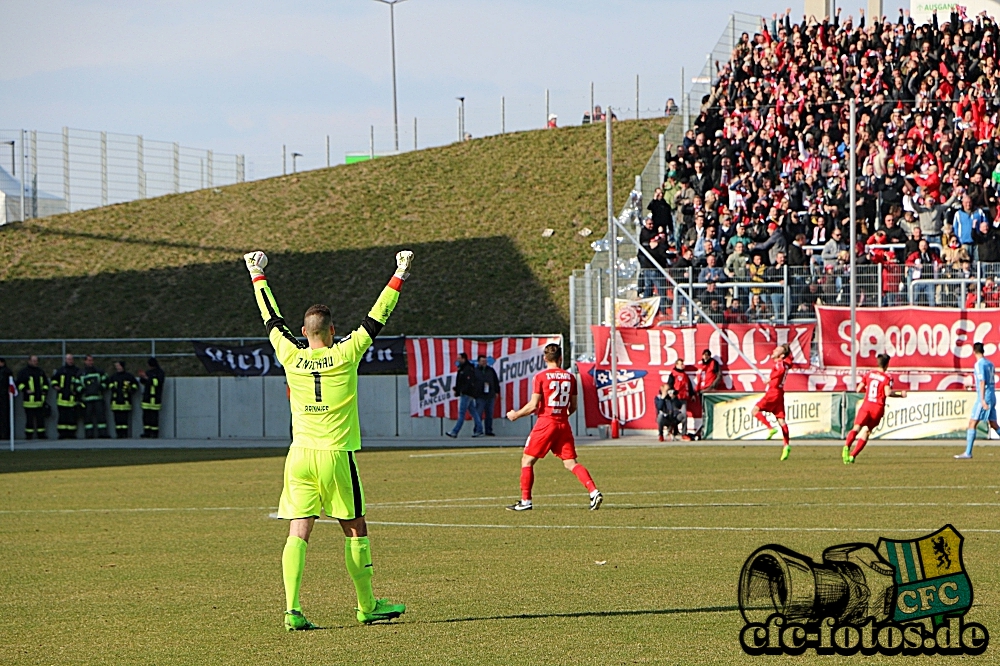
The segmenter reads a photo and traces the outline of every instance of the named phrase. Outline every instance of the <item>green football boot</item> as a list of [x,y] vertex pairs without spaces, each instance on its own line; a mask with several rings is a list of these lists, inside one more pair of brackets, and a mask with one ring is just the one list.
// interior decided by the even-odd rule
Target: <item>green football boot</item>
[[853,464],[855,461],[855,457],[850,455],[849,454],[846,460],[845,459],[845,464]]
[[778,428],[770,428],[768,433],[767,440],[771,440],[778,432]]
[[286,631],[312,630],[318,627],[307,620],[301,611],[293,610],[285,611],[284,622]]
[[366,624],[370,624],[374,622],[391,620],[405,613],[406,608],[404,604],[392,604],[389,599],[377,599],[375,607],[371,612],[365,612],[359,609],[357,611],[357,618],[360,623]]
[[789,458],[791,447],[787,444],[783,446],[782,452],[780,457],[780,461],[783,461]]
[[849,464],[850,452],[849,446],[845,445],[842,451],[842,460],[844,464]]

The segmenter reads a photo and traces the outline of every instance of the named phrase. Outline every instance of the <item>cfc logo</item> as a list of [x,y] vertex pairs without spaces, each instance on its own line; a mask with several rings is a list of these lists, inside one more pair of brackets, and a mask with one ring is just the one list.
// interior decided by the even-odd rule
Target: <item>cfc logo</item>
[[811,649],[818,654],[912,655],[923,654],[982,654],[989,644],[989,633],[983,625],[963,620],[972,605],[973,589],[962,559],[963,537],[949,524],[934,533],[912,540],[879,539],[878,544],[852,543],[826,548],[820,562],[774,543],[757,549],[744,563],[739,579],[739,605],[745,624],[740,633],[741,648],[748,654],[801,654]]

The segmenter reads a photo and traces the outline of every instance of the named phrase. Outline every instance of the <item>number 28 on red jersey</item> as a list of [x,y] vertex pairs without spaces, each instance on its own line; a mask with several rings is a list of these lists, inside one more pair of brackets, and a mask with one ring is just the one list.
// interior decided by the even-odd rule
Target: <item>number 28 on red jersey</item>
[[574,376],[567,371],[556,369],[549,369],[535,375],[533,382],[533,393],[541,394],[542,399],[536,411],[536,416],[540,418],[545,417],[567,420],[570,402],[570,397],[577,394],[576,382]]

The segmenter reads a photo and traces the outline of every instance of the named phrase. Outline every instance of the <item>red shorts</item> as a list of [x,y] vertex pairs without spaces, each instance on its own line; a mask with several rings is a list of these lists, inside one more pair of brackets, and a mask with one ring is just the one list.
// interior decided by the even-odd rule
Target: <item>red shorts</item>
[[571,427],[568,421],[561,421],[549,419],[537,421],[526,441],[524,453],[536,458],[544,458],[549,451],[562,460],[576,459],[575,442]]
[[869,431],[873,431],[880,423],[884,415],[885,407],[881,405],[865,402],[856,415],[854,424],[859,427],[864,426],[868,427]]
[[773,414],[776,418],[785,419],[784,398],[784,393],[773,394],[767,392],[764,397],[756,403],[756,407],[761,411]]

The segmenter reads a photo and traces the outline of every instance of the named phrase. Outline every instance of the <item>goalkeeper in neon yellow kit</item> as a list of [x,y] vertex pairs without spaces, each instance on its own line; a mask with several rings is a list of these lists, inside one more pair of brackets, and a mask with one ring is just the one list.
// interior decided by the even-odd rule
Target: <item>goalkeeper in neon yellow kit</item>
[[282,318],[263,272],[268,260],[262,252],[247,253],[244,258],[251,276],[256,299],[277,358],[284,367],[290,392],[293,437],[284,467],[284,484],[277,517],[290,521],[289,535],[281,558],[286,596],[285,628],[290,631],[316,628],[304,616],[298,599],[309,535],[320,512],[339,520],[346,537],[345,548],[346,567],[354,583],[358,599],[357,620],[363,623],[392,619],[405,613],[405,605],[375,598],[372,588],[372,561],[365,519],[365,499],[353,452],[360,450],[360,430],[357,402],[357,369],[359,362],[384,325],[397,302],[401,286],[408,275],[413,252],[405,251],[396,254],[397,270],[360,327],[335,345],[331,312],[326,305],[315,305],[306,310],[302,332],[308,341],[300,342]]

